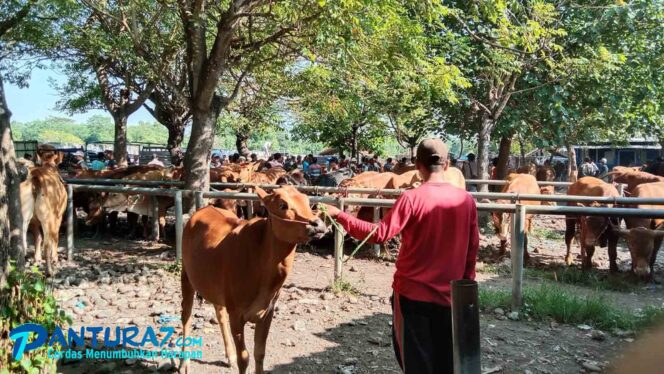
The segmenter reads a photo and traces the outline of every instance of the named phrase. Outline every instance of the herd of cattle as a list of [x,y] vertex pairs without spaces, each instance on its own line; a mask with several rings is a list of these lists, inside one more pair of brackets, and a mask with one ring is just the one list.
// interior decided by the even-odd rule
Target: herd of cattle
[[[565,244],[567,248],[565,260],[568,265],[573,264],[572,243],[575,237],[581,248],[581,261],[584,268],[591,268],[595,246],[608,247],[611,271],[617,271],[616,249],[619,238],[624,238],[628,245],[632,260],[632,270],[639,276],[651,276],[659,247],[664,236],[664,219],[627,218],[623,229],[620,218],[608,216],[568,216],[566,220]],[[57,260],[58,233],[66,207],[67,195],[65,185],[56,167],[63,156],[54,149],[40,148],[38,155],[39,166],[25,164],[29,169],[28,177],[21,183],[21,200],[24,222],[23,241],[27,248],[27,232],[34,236],[36,262],[42,260],[42,236],[46,257],[46,271],[50,275]],[[130,227],[134,229],[142,227],[144,232],[132,232],[130,236],[148,236],[148,219],[153,215],[152,200],[149,196],[134,194],[76,191],[74,195],[74,207],[87,213],[86,224],[97,227],[98,235],[108,228],[112,231],[116,228],[118,213],[126,212]],[[651,174],[632,168],[615,167],[611,174],[614,184],[591,177],[583,177],[568,187],[567,195],[605,197],[620,197],[614,183],[625,184],[625,194],[632,197],[664,197],[664,177]],[[210,181],[228,183],[298,185],[308,184],[304,173],[298,169],[288,172],[279,168],[265,169],[263,160],[256,163],[236,164],[210,169]],[[395,172],[366,172],[351,176],[342,171],[330,173],[327,178],[342,189],[354,187],[375,189],[375,194],[345,194],[345,196],[379,198],[381,189],[400,189],[415,188],[422,182],[419,173],[411,167]],[[183,169],[142,165],[103,171],[79,170],[69,175],[70,178],[91,179],[97,178],[154,181],[183,180]],[[539,186],[537,181],[552,181],[556,176],[550,167],[533,165],[511,172],[500,192],[522,194],[554,194],[554,186]],[[492,218],[500,244],[499,255],[505,255],[510,227],[510,214],[493,212]],[[245,203],[234,200],[210,200],[211,205],[231,211],[239,217],[247,218]],[[173,197],[161,196],[157,198],[160,232],[164,230],[166,211],[174,205]],[[446,172],[447,181],[460,188],[466,188],[465,178],[457,168],[449,168]],[[358,217],[369,221],[373,220],[373,207],[356,207],[353,211]],[[521,200],[521,204],[532,205],[547,204],[546,202]],[[587,205],[601,207],[613,207],[612,203],[593,203]],[[530,231],[532,216],[526,216],[526,234]],[[637,208],[659,208],[640,204]],[[257,201],[254,212],[262,211]],[[137,224],[141,216],[143,225]],[[382,209],[381,216],[388,210]],[[263,217],[268,212],[262,210]]]

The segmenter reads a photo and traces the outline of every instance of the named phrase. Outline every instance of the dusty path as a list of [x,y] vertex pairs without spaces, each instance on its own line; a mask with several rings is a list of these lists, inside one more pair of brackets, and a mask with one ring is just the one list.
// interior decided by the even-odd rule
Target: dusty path
[[[399,373],[391,348],[389,298],[393,263],[357,258],[347,264],[345,277],[359,292],[354,295],[328,292],[328,287],[332,284],[333,261],[327,249],[305,249],[297,254],[294,270],[288,280],[280,298],[268,342],[266,368],[274,373]],[[180,289],[178,276],[164,269],[173,263],[173,251],[169,246],[119,240],[101,241],[77,240],[78,260],[76,265],[62,268],[56,281],[56,295],[66,310],[74,316],[74,325],[126,326],[133,325],[140,327],[170,325],[180,334]],[[609,334],[601,341],[593,340],[590,332],[575,327],[546,322],[511,321],[493,311],[484,311],[481,317],[483,369],[497,372],[564,373],[605,367],[632,338],[628,336],[617,337]],[[193,335],[203,337],[203,358],[191,362],[192,373],[228,373],[221,336],[214,320],[212,306],[205,304],[195,304]],[[128,373],[172,370],[177,362],[163,359],[133,362],[120,360],[86,360],[60,363],[59,371],[65,373]],[[580,293],[609,292],[618,305],[630,306],[662,303],[662,288],[642,285],[627,293],[591,290],[578,287]],[[534,253],[536,267],[546,269],[562,262],[562,241],[533,236],[532,245],[540,253]],[[483,270],[497,265],[481,262],[478,277],[482,287],[509,288],[509,274]],[[561,230],[560,224],[539,220],[538,226],[549,238]],[[482,238],[483,256],[490,257],[487,253],[496,242],[495,236],[489,235]],[[599,269],[607,269],[607,252],[600,250],[597,254]],[[246,331],[249,353],[253,352],[253,331],[249,324]],[[624,262],[629,256],[623,250],[619,256]]]

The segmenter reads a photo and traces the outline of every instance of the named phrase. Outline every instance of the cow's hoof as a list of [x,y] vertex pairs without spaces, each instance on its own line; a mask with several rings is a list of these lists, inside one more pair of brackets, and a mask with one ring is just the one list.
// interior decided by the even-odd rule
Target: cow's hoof
[[567,266],[571,266],[573,264],[574,260],[573,256],[570,254],[571,255],[567,255],[565,259],[565,262]]

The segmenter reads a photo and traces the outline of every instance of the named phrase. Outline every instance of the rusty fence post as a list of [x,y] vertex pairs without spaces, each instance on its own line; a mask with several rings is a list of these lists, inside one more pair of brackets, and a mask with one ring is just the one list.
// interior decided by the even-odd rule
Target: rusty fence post
[[512,236],[511,251],[512,273],[512,311],[518,311],[522,305],[522,290],[524,263],[524,254],[527,249],[525,247],[525,242],[526,206],[521,204],[515,204],[515,212],[512,217]]
[[471,280],[456,280],[451,282],[452,294],[452,325],[453,347],[454,374],[481,374],[480,330],[479,315],[478,282]]
[[66,212],[67,220],[67,261],[73,261],[74,241],[74,233],[75,213],[73,201],[74,197],[73,185],[69,184],[67,186],[67,208]]
[[152,240],[156,242],[159,241],[160,237],[159,213],[159,201],[157,195],[150,195],[151,202],[152,228]]
[[[374,224],[376,224],[381,221],[380,220],[380,216],[381,208],[379,207],[374,207],[373,210],[373,220]],[[373,248],[377,257],[380,256],[380,252],[381,246],[380,244],[375,244],[374,243]]]
[[[335,281],[341,278],[343,274],[344,238],[345,234],[342,230],[335,228],[334,241],[334,256],[335,260],[334,273],[334,279]],[[339,198],[337,205],[342,212],[344,209],[344,202],[343,198]]]
[[176,261],[181,261],[182,255],[182,247],[183,225],[183,213],[182,190],[175,191],[175,215],[176,221],[175,225],[176,235]]

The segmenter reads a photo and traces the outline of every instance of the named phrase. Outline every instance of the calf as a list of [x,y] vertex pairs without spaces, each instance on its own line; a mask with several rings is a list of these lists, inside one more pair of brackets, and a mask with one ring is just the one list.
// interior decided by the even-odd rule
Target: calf
[[[611,272],[618,272],[617,262],[616,264],[618,235],[612,226],[618,224],[618,218],[604,216],[575,216],[567,215],[566,220],[566,230],[565,234],[566,252],[565,263],[570,266],[573,262],[571,251],[571,242],[579,234],[578,242],[581,248],[582,267],[589,270],[592,266],[592,257],[596,246],[608,247]],[[582,177],[568,187],[568,195],[575,196],[612,197],[616,198],[620,196],[618,191],[613,185],[593,177]],[[588,204],[569,202],[568,206],[612,207],[614,204],[596,202]]]
[[[501,193],[528,194],[540,195],[540,191],[535,177],[530,174],[521,174],[513,173],[508,175],[507,182],[503,187]],[[510,233],[510,213],[500,213],[492,212],[492,218],[496,232],[500,240],[500,245],[499,256],[503,256],[506,253],[507,239]],[[524,260],[529,258],[527,247],[527,236],[531,228],[532,220],[532,215],[526,214],[524,246]],[[520,200],[521,204],[528,205],[541,205],[540,201],[530,201]],[[508,200],[497,200],[497,203],[501,203],[506,204],[511,202]]]
[[[209,206],[195,212],[185,227],[183,236],[182,305],[183,341],[188,336],[191,324],[190,320],[195,292],[213,304],[221,330],[227,356],[232,367],[237,365],[240,373],[246,373],[249,359],[244,340],[244,325],[248,322],[256,323],[255,334],[254,355],[257,373],[262,374],[266,343],[275,305],[281,288],[292,267],[295,255],[296,245],[322,236],[326,232],[324,224],[311,210],[308,197],[290,186],[284,186],[268,194],[257,186],[256,191],[268,212],[268,218],[255,218],[249,221],[240,220],[233,212]],[[188,360],[182,360],[181,371],[188,372]]]
[[[627,229],[622,229],[615,227],[618,234],[627,240],[628,245],[632,261],[632,270],[637,276],[653,278],[654,266],[655,261],[664,236],[664,219],[634,218],[625,218]],[[649,198],[664,198],[664,182],[640,184],[633,189],[632,197]],[[644,204],[640,204],[636,208],[645,209],[662,209],[662,206]]]
[[20,186],[21,201],[24,224],[22,236],[24,245],[27,249],[27,234],[28,226],[34,238],[35,248],[35,262],[42,262],[42,234],[43,236],[43,246],[46,253],[46,274],[51,276],[54,272],[54,266],[58,259],[57,251],[58,247],[60,225],[66,208],[67,200],[67,191],[57,169],[51,163],[45,166],[37,167],[31,169],[27,178]]

